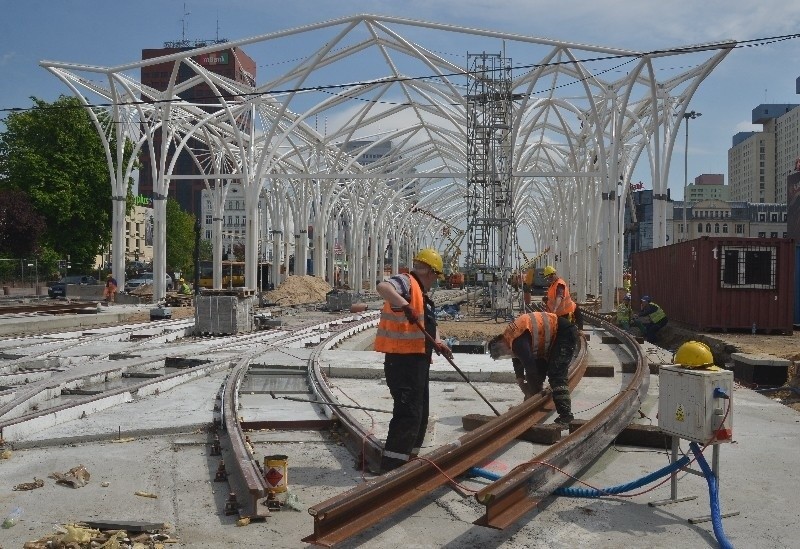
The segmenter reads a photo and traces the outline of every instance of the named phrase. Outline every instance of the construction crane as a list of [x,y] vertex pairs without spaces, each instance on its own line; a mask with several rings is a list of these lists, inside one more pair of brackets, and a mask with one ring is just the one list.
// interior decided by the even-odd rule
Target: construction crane
[[447,287],[464,288],[464,275],[459,271],[458,262],[461,252],[460,245],[465,236],[466,232],[441,218],[428,210],[413,205],[410,209],[411,212],[417,212],[429,216],[442,224],[442,235],[449,241],[441,253],[445,270],[446,281]]

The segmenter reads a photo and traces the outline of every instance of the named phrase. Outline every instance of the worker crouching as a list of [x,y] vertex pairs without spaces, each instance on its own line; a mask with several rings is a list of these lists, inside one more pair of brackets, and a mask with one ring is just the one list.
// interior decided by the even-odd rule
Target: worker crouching
[[521,315],[509,324],[504,333],[493,338],[488,345],[490,356],[495,360],[505,357],[511,357],[517,381],[526,399],[542,391],[545,377],[549,380],[556,409],[558,416],[554,423],[567,426],[574,417],[571,411],[571,400],[568,382],[568,373],[569,365],[573,358],[578,340],[578,328],[565,317],[560,317],[553,313],[533,312]]
[[[377,285],[377,291],[385,301],[382,309],[374,346],[374,350],[385,353],[384,368],[387,385],[393,399],[393,411],[381,461],[381,474],[397,468],[419,453],[426,431],[429,413],[429,373],[433,351],[452,359],[450,348],[438,338],[433,302],[427,293],[436,281],[443,278],[443,260],[436,250],[428,248],[420,251],[414,258],[412,272],[398,274]],[[427,339],[421,327],[435,339],[435,343]]]

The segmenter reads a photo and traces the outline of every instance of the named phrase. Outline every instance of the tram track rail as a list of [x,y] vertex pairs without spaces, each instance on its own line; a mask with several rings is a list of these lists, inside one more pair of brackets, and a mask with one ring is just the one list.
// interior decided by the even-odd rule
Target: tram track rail
[[[302,541],[323,546],[333,546],[378,523],[418,500],[490,457],[534,425],[542,422],[550,413],[551,394],[547,393],[528,400],[472,431],[395,470],[309,508],[314,524],[314,532]],[[475,498],[486,507],[485,515],[476,520],[476,524],[498,528],[506,528],[567,479],[541,463],[546,462],[557,466],[564,472],[575,473],[588,464],[628,425],[638,407],[631,405],[646,395],[649,381],[647,362],[635,340],[595,315],[587,315],[589,322],[614,334],[636,359],[637,367],[626,388],[590,421],[555,444],[531,462],[524,464],[478,493]],[[363,458],[373,467],[380,461],[380,442],[369,433],[345,409],[332,407],[346,432],[345,445],[355,454],[359,448]],[[570,366],[569,383],[573,389],[579,382],[587,366],[586,346],[583,340]],[[311,382],[320,388],[319,397],[330,398],[330,393],[321,388],[325,385],[318,379]],[[317,355],[312,366],[316,376],[320,375]]]

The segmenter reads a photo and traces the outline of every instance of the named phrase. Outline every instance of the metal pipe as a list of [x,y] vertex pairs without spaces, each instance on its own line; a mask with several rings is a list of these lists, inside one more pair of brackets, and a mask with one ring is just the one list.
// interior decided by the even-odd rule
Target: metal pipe
[[[481,398],[492,410],[497,416],[502,415],[469,380],[462,370],[458,367],[450,357],[442,355],[461,376],[465,381]],[[426,338],[434,345],[434,349],[436,349],[436,341],[425,329],[418,318],[415,325],[422,331]],[[440,354],[438,350],[436,354]]]

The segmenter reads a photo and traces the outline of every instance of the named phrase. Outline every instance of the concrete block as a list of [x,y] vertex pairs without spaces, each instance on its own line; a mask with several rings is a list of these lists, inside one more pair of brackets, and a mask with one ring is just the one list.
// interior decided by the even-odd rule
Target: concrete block
[[487,340],[459,340],[458,342],[454,343],[451,349],[453,353],[478,354],[486,354],[487,350]]
[[[540,444],[553,444],[557,442],[561,439],[562,426],[550,423],[535,426],[529,429],[517,437],[517,439]],[[474,430],[497,417],[478,414],[469,414],[462,417],[462,427],[467,431]]]
[[[631,424],[619,434],[615,440],[616,444],[644,447],[664,449],[671,449],[672,440],[671,435],[664,433],[658,426],[652,425]],[[570,434],[586,423],[588,420],[581,419],[572,419],[569,426]]]
[[585,372],[584,377],[614,377],[615,369],[613,365],[606,365],[598,364],[596,365],[588,365]]
[[787,382],[789,368],[791,365],[791,361],[770,355],[766,354],[731,353],[731,357],[735,379],[741,382],[750,383],[759,385],[782,386]]

